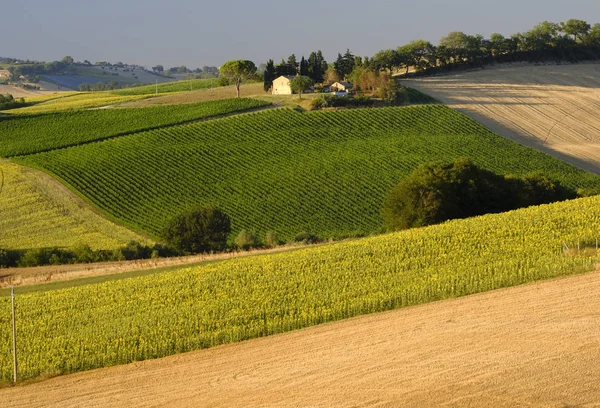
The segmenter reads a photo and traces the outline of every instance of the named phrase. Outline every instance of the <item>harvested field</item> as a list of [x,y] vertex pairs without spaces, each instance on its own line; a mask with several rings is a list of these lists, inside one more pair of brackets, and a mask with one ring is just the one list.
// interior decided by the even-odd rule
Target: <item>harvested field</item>
[[393,311],[355,318],[280,335],[154,360],[56,378],[41,382],[0,390],[0,398],[6,407],[104,407],[108,406],[135,407],[227,407],[250,406],[272,407],[403,406],[485,406],[504,407],[527,406],[563,407],[570,406],[600,406],[600,372],[597,368],[597,357],[600,352],[600,273],[595,272]]
[[27,97],[35,97],[44,95],[57,94],[59,91],[49,90],[32,90],[19,87],[12,85],[0,85],[0,94],[9,94],[14,95],[12,96],[16,98]]
[[402,81],[403,85],[410,86],[426,93],[470,116],[500,135],[551,154],[585,170],[600,174],[600,64],[535,66],[531,65],[506,66],[453,75]]

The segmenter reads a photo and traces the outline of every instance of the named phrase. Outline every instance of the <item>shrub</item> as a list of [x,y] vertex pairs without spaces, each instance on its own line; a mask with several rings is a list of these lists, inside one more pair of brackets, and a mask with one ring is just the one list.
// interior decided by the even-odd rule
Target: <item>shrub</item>
[[318,110],[324,108],[326,108],[328,105],[327,101],[324,97],[320,97],[311,101],[311,110]]
[[259,246],[258,239],[254,231],[244,230],[240,231],[235,240],[235,243],[238,248],[244,250],[248,250],[255,247]]
[[320,242],[320,239],[315,235],[311,234],[307,232],[301,232],[294,237],[294,242],[305,244],[314,244]]
[[427,164],[420,167],[396,186],[390,193],[382,206],[381,213],[386,229],[392,231],[435,224],[451,219],[463,218],[490,213],[495,213],[533,205],[548,203],[576,197],[575,192],[564,187],[558,182],[538,173],[529,175],[522,179],[500,176],[476,166],[468,159],[459,159],[451,164]]
[[269,248],[273,248],[279,245],[280,243],[279,239],[276,233],[271,231],[268,231],[265,236],[265,245]]
[[227,238],[231,230],[230,218],[218,208],[210,207],[201,207],[180,215],[169,221],[163,230],[162,236],[164,240],[178,250],[187,253],[196,253],[216,251],[220,251],[226,248]]

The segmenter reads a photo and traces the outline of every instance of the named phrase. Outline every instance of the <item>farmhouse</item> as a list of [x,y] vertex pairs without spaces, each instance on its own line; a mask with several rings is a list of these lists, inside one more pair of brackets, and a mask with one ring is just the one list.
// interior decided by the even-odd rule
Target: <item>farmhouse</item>
[[0,79],[6,79],[10,78],[10,72],[6,70],[0,70]]
[[352,89],[353,85],[351,83],[347,82],[334,82],[336,83],[332,84],[330,88],[332,92],[348,92]]
[[272,95],[292,95],[291,85],[291,81],[295,76],[281,76],[273,80],[272,91]]

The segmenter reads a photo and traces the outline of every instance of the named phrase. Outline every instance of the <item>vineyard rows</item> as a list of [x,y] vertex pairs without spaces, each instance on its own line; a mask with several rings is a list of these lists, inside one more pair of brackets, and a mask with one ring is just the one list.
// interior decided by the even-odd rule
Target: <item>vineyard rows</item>
[[[463,220],[458,220],[435,226],[290,252],[232,260],[142,277],[17,296],[19,374],[21,379],[85,370],[162,356],[287,331],[338,319],[475,293],[587,270],[598,260],[597,255],[565,255],[561,249],[563,242],[573,243],[582,237],[591,241],[600,235],[600,197],[587,198]],[[12,373],[10,315],[10,299],[3,296],[0,300],[0,380],[10,380]]]
[[250,99],[231,99],[185,105],[130,109],[106,109],[65,112],[44,115],[4,117],[0,118],[0,158],[35,153],[112,137],[123,134],[164,126],[266,106],[267,102]]
[[106,213],[132,228],[156,236],[169,218],[197,204],[218,205],[231,217],[234,234],[243,229],[254,229],[262,237],[266,231],[273,231],[286,240],[304,231],[326,238],[371,234],[381,230],[380,206],[388,191],[421,163],[437,160],[447,162],[459,157],[469,157],[478,165],[500,174],[520,175],[539,170],[571,187],[600,187],[600,177],[582,172],[558,160],[495,135],[467,117],[440,104],[415,107],[308,112],[302,113],[287,109],[278,109],[190,125],[166,128],[86,145],[19,158],[18,163],[42,168],[56,175]]

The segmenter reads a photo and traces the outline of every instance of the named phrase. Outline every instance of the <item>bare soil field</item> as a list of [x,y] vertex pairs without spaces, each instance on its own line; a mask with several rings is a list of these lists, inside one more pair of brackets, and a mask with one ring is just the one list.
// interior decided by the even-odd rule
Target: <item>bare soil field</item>
[[[45,95],[53,94],[57,93],[58,89],[50,90],[32,90],[14,86],[15,85],[0,85],[0,94],[11,94],[14,98],[29,97]],[[61,91],[67,91],[69,90],[63,89]]]
[[483,406],[506,407],[600,407],[600,372],[598,365],[600,348],[600,272],[588,274],[542,282],[404,309],[350,319],[275,336],[160,359],[65,376],[0,390],[3,407],[262,407],[434,407]]
[[415,88],[468,115],[502,136],[551,154],[585,170],[600,174],[600,64],[580,64],[576,65],[555,65],[541,66],[527,65],[503,66],[459,74],[412,80],[403,80],[402,84]]

